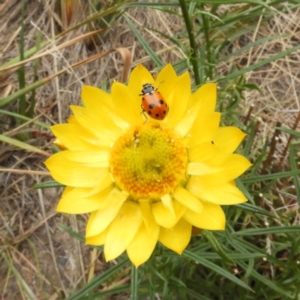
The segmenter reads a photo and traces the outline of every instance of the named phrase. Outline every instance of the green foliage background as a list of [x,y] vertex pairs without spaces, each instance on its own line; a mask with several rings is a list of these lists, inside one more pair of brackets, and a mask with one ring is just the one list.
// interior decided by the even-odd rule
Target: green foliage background
[[[241,110],[245,105],[245,92],[260,89],[255,83],[247,81],[247,74],[300,50],[299,44],[242,68],[233,64],[228,73],[220,72],[219,65],[232,60],[252,48],[282,37],[276,36],[263,37],[252,42],[246,42],[237,50],[232,51],[232,44],[254,31],[259,19],[262,26],[276,15],[294,11],[300,6],[299,1],[261,1],[257,0],[247,1],[196,0],[192,1],[137,2],[116,0],[106,3],[94,0],[89,2],[91,13],[89,17],[64,30],[56,36],[57,41],[65,34],[86,25],[91,30],[105,26],[106,31],[99,33],[99,38],[104,39],[106,34],[122,19],[146,54],[154,70],[158,70],[166,63],[143,35],[142,29],[133,22],[126,12],[131,9],[159,10],[182,20],[185,25],[179,35],[170,36],[165,32],[161,32],[156,28],[146,28],[154,34],[165,38],[185,54],[184,59],[172,62],[178,73],[189,70],[194,78],[194,89],[205,82],[212,81],[219,83],[218,109],[222,112],[222,122],[227,125],[234,125],[247,132],[248,136],[239,151],[253,162],[253,166],[237,183],[249,200],[246,204],[224,208],[227,219],[226,232],[213,232],[203,231],[199,236],[194,236],[187,250],[180,257],[159,245],[149,261],[137,269],[133,267],[129,270],[130,263],[124,254],[115,265],[108,264],[105,271],[97,275],[88,283],[76,290],[68,290],[69,294],[60,297],[70,299],[204,299],[300,299],[300,230],[298,205],[300,200],[299,165],[299,130],[283,127],[276,128],[277,132],[287,133],[292,138],[287,145],[287,157],[283,165],[280,160],[270,160],[274,140],[271,136],[265,140],[257,135],[258,120],[251,114],[246,118],[247,109]],[[4,76],[11,72],[17,73],[19,86],[18,90],[0,100],[0,114],[13,119],[15,125],[25,124],[38,126],[39,129],[48,130],[49,126],[45,122],[35,119],[34,110],[37,89],[45,85],[56,76],[61,76],[63,72],[54,73],[41,79],[37,76],[39,65],[38,57],[34,62],[35,75],[30,84],[26,79],[26,65],[14,65],[34,56],[49,41],[40,35],[36,36],[36,46],[30,50],[24,48],[25,30],[23,21],[26,10],[26,1],[21,1],[22,5],[20,38],[19,43],[20,55],[0,65],[0,75]],[[45,153],[40,147],[31,145],[29,139],[33,137],[25,133],[10,138],[8,130],[0,135],[0,140],[4,143],[39,154]],[[1,250],[2,260],[7,266],[10,274],[19,282],[25,298],[35,299],[24,285],[6,251],[10,246],[8,242]],[[279,190],[287,192],[294,196],[292,203],[297,209],[290,211],[280,209],[283,205]],[[84,237],[66,226],[60,225],[63,229],[82,242]],[[131,281],[126,284],[114,284],[130,274]],[[18,101],[18,109],[12,111],[11,106]],[[231,4],[232,10],[222,9]]]

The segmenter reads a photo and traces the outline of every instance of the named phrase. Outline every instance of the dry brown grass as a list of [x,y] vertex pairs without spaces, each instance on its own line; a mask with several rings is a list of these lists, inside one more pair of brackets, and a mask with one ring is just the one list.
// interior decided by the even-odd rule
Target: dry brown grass
[[[1,169],[8,167],[9,171],[0,173],[0,242],[0,291],[1,299],[28,299],[28,294],[34,299],[62,299],[81,286],[94,274],[107,268],[101,255],[75,240],[57,226],[60,223],[66,224],[76,231],[83,233],[86,216],[66,216],[55,213],[55,208],[61,193],[60,189],[33,190],[32,185],[50,179],[43,164],[45,157],[19,150],[7,145],[1,145],[0,156]],[[251,103],[254,105],[253,116],[261,117],[260,134],[260,142],[272,135],[277,122],[284,126],[292,127],[300,110],[300,73],[299,69],[300,53],[297,52],[248,74],[247,79],[259,85],[263,94],[253,91],[247,93],[243,108],[245,115]],[[82,83],[101,87],[104,81],[108,88],[113,80],[119,80],[122,72],[123,62],[118,52],[112,54],[56,77],[37,91],[35,115],[42,115],[41,119],[50,125],[66,121],[70,113],[69,104],[80,104],[80,92]],[[91,39],[89,43],[81,42],[42,57],[39,62],[39,77],[43,78],[90,56],[116,47],[127,47],[132,52],[133,66],[142,63],[150,68],[154,66],[145,52],[137,43],[124,21],[120,19],[108,34],[102,35],[96,44]],[[227,70],[234,64],[242,68],[282,51],[300,42],[300,8],[296,11],[277,15],[267,23],[262,24],[258,22],[255,30],[247,37],[248,41],[254,41],[261,37],[280,34],[289,35],[267,42],[252,49],[228,63],[219,65],[220,72]],[[44,39],[50,39],[62,29],[64,22],[51,1],[28,1],[25,48],[28,49],[35,45],[36,35],[39,30]],[[18,55],[18,45],[16,38],[20,32],[19,19],[21,6],[20,1],[2,0],[0,4],[0,60],[1,64]],[[127,16],[138,25],[157,28],[171,35],[180,32],[183,26],[179,19],[159,11],[140,9],[127,11]],[[144,28],[143,33],[150,45],[157,51],[164,62],[174,62],[184,57],[183,52],[168,41]],[[0,82],[0,91],[2,95],[18,90],[17,76],[13,74],[8,78]],[[32,138],[29,142],[51,153],[52,136],[49,133]],[[84,33],[88,29],[84,27],[64,36],[59,42],[60,44]],[[26,66],[26,76],[27,84],[33,82],[33,73],[32,62]],[[2,133],[11,129],[8,118],[1,126]],[[233,43],[234,49],[238,49],[244,41],[239,40]],[[281,135],[282,145],[286,144],[288,136]],[[15,132],[19,134],[27,130],[20,128]],[[56,44],[51,43],[48,48],[55,49]],[[11,104],[10,109],[15,109]],[[129,279],[125,277],[124,282]]]

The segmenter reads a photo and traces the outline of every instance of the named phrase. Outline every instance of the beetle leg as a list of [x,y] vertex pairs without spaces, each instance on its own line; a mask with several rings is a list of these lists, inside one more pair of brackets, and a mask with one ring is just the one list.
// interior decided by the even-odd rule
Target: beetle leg
[[142,113],[145,118],[145,120],[144,125],[148,120],[148,118],[146,114],[145,113],[145,109],[144,111],[142,104],[141,107],[142,108],[141,115]]

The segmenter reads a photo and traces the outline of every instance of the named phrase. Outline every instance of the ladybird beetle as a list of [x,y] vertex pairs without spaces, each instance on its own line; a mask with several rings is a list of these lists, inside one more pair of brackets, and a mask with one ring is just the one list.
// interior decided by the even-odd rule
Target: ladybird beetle
[[167,104],[164,98],[160,92],[150,84],[146,83],[147,84],[143,84],[142,92],[138,95],[142,96],[142,103],[141,105],[143,114],[145,112],[152,118],[158,120],[163,120],[166,116],[168,112],[169,109]]

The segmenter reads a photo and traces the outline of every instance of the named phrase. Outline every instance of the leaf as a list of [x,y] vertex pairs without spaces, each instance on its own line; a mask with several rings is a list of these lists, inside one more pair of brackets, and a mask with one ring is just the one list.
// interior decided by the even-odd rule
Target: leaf
[[186,250],[185,250],[182,255],[183,256],[192,260],[194,260],[206,267],[212,270],[217,273],[233,282],[238,285],[250,291],[254,292],[251,288],[242,281],[230,273],[226,270],[213,263],[194,253],[190,251]]
[[[103,296],[111,295],[115,295],[120,293],[123,292],[130,291],[131,286],[129,285],[116,285],[116,286],[110,289],[105,290],[101,292],[94,293],[88,296],[81,299],[82,300],[87,299],[85,300],[96,299],[103,299]],[[142,287],[146,285],[144,285],[139,285],[139,287]],[[100,298],[95,298],[98,297]]]
[[28,121],[28,123],[32,123],[37,125],[45,129],[49,130],[50,128],[50,126],[48,124],[35,120],[39,117],[37,117],[34,119],[21,115],[17,113],[12,112],[5,110],[1,110],[0,108],[0,113],[6,115],[14,117],[16,119],[25,120],[23,121]]
[[257,235],[274,234],[278,235],[279,234],[288,234],[299,233],[300,231],[300,226],[274,226],[276,227],[260,228],[253,228],[249,229],[241,230],[237,232],[232,232],[233,235],[252,236]]
[[[258,280],[264,284],[266,286],[267,286],[275,291],[279,292],[281,295],[285,295],[287,297],[291,299],[293,299],[295,298],[288,293],[276,285],[276,284],[269,280],[265,277],[259,274],[259,273],[252,269],[250,273],[250,276]],[[242,262],[239,263],[242,268],[246,270],[247,268],[246,264],[245,264]]]
[[[0,261],[2,261],[2,265],[6,263],[7,266],[9,270],[15,277],[16,282],[21,289],[22,293],[25,297],[27,299],[28,299],[32,300],[37,299],[37,295],[35,295],[33,291],[21,274],[19,269],[15,267],[15,265],[14,261],[7,256],[4,250],[0,255],[2,256],[3,260]],[[4,263],[3,261],[4,259]]]
[[239,76],[252,71],[261,67],[267,64],[277,60],[286,56],[300,49],[300,45],[298,45],[296,46],[291,48],[285,51],[283,51],[266,59],[260,61],[256,63],[235,72],[231,73],[224,77],[217,79],[217,81],[228,80]]
[[0,100],[0,107],[2,107],[16,99],[21,97],[27,93],[32,91],[50,81],[51,79],[52,78],[48,77],[47,78],[37,81],[32,84],[28,85],[25,87],[4,98]]
[[261,214],[272,218],[277,218],[276,216],[264,209],[258,206],[252,205],[254,204],[246,203],[241,203],[243,204],[238,204],[237,207],[241,208],[241,209],[255,213]]
[[37,184],[32,187],[34,189],[54,188],[53,187],[55,188],[64,187],[66,186],[54,180],[52,180],[50,181],[42,182]]
[[207,230],[203,230],[201,233],[201,234],[204,238],[208,240],[211,246],[216,253],[226,261],[231,263],[234,264],[236,264],[235,263],[232,258],[228,256],[217,239],[212,232]]
[[19,140],[8,137],[4,135],[0,135],[0,141],[4,142],[17,147],[23,149],[27,151],[34,152],[40,154],[41,154],[48,157],[50,154],[40,149],[23,142],[19,141]]
[[134,264],[131,264],[131,298],[129,299],[134,300],[138,300],[138,285],[139,287],[138,280],[138,268],[135,267]]
[[124,267],[129,261],[130,260],[126,259],[121,262],[107,270],[100,275],[90,280],[90,282],[85,285],[85,286],[69,297],[65,300],[80,300],[90,292],[92,292],[95,288],[99,287],[102,283],[110,279]]
[[240,180],[244,183],[255,183],[268,180],[271,180],[283,178],[296,176],[300,174],[300,170],[298,169],[296,170],[295,170],[284,172],[269,174],[257,176],[253,176],[248,178],[244,178]]
[[[58,227],[70,234],[71,236],[84,243],[85,243],[85,237],[82,235],[74,231],[70,228],[67,226],[63,224],[58,224]],[[93,247],[92,245],[91,247]],[[96,246],[95,248],[97,248]]]
[[256,0],[225,0],[227,1],[221,0],[193,0],[192,2],[207,4],[233,4],[244,3],[257,4],[265,7],[269,9],[271,8],[267,5],[267,4],[262,1]]
[[[292,171],[295,171],[299,168],[298,167],[295,157],[296,159],[297,156],[294,145],[291,144],[290,146],[289,153],[289,161]],[[294,186],[295,184],[296,193],[299,205],[300,203],[300,183],[299,176],[293,176]]]
[[299,131],[295,131],[295,130],[283,127],[278,127],[274,128],[277,129],[287,133],[296,137],[300,138],[300,133]]
[[148,54],[154,63],[159,67],[163,66],[163,63],[152,49],[145,39],[142,36],[135,26],[128,17],[124,16],[129,26],[144,49]]
[[235,179],[235,182],[237,186],[246,197],[253,205],[255,202],[252,196],[244,185],[240,178],[236,178],[238,179]]

